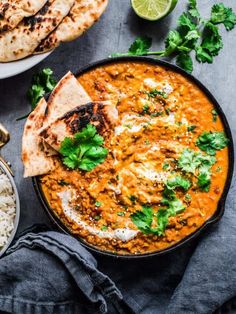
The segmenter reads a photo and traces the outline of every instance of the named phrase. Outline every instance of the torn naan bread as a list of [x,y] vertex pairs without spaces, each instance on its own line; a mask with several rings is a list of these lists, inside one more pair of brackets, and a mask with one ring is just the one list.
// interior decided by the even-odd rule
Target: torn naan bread
[[0,3],[0,33],[14,29],[23,19],[23,18],[35,15],[42,7],[46,4],[47,0],[2,0]]
[[24,19],[16,28],[11,31],[5,32],[0,35],[0,62],[7,62],[16,60],[21,59],[33,53],[36,48],[42,40],[50,34],[59,24],[68,13],[73,5],[75,0],[50,0],[35,16]]
[[105,10],[109,0],[76,0],[75,3],[70,12],[64,19],[57,29],[53,32],[39,45],[35,51],[35,53],[43,53],[51,50],[58,46],[62,42],[72,41],[78,37],[96,22]]
[[115,106],[108,102],[93,102],[80,106],[68,112],[63,116],[59,118],[54,122],[46,129],[39,134],[54,150],[59,151],[61,144],[65,137],[70,137],[74,134],[82,130],[89,123],[93,124],[96,128],[98,132],[106,138],[106,135],[110,133],[116,125],[118,121],[118,112]]
[[35,176],[45,174],[49,172],[54,169],[54,163],[52,157],[47,157],[44,152],[42,147],[41,140],[38,134],[39,130],[42,126],[45,112],[47,104],[44,98],[42,98],[33,112],[28,117],[25,125],[24,130],[22,141],[22,159],[24,166],[24,177]]
[[71,72],[69,71],[58,83],[52,92],[48,100],[47,109],[45,115],[44,123],[43,128],[45,128],[51,123],[66,113],[74,108],[86,103],[91,102],[91,99],[87,93],[82,86]]
[[[68,72],[58,83],[52,92],[49,98],[45,114],[44,121],[42,129],[43,130],[48,127],[50,123],[51,123],[69,111],[76,107],[86,103],[91,102],[91,99],[84,89],[78,81],[71,72]],[[42,140],[43,145],[45,154],[52,156],[58,153],[44,141]]]

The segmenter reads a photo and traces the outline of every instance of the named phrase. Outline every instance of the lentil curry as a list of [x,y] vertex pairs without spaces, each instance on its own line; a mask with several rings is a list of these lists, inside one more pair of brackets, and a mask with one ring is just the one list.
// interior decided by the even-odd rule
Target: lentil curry
[[59,157],[55,157],[56,169],[41,178],[42,189],[50,206],[63,223],[76,235],[94,247],[119,254],[138,254],[162,250],[178,242],[195,231],[214,214],[226,181],[228,165],[228,150],[222,122],[212,104],[203,92],[192,82],[182,75],[166,68],[142,62],[119,62],[95,68],[77,78],[93,101],[109,101],[116,104],[119,115],[119,123],[105,140],[104,144],[109,152],[104,162],[96,166],[92,171],[70,170],[64,165]]

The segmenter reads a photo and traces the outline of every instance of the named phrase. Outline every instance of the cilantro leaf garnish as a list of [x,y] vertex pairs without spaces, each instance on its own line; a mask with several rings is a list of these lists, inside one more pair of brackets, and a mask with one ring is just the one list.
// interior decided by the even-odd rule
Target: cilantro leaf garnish
[[31,105],[31,111],[27,114],[19,118],[17,118],[17,121],[27,118],[31,112],[35,109],[39,101],[46,93],[51,92],[54,88],[56,84],[56,82],[54,78],[53,77],[53,71],[49,68],[45,68],[38,73],[33,76],[32,81],[32,85],[29,89],[27,93],[27,97]]
[[213,122],[216,122],[217,120],[218,114],[216,110],[214,109],[211,110]]
[[97,165],[103,163],[108,153],[107,149],[102,146],[104,141],[102,136],[98,134],[95,126],[89,124],[84,128],[83,128],[81,132],[76,133],[73,138],[66,137],[61,144],[60,150],[59,151],[62,156],[63,163],[69,168],[74,169],[80,169],[86,171],[90,171],[94,169]]
[[195,125],[191,125],[187,127],[187,131],[190,132],[194,133],[195,130],[197,126]]
[[131,219],[134,224],[145,234],[152,233],[151,230],[151,225],[153,220],[153,216],[154,216],[153,210],[151,207],[143,206],[142,209],[142,211],[138,211],[131,215]]
[[167,180],[166,186],[167,188],[172,190],[177,188],[181,188],[186,191],[190,188],[191,184],[192,183],[188,180],[180,176],[177,176],[173,177]]
[[158,51],[150,51],[151,45],[151,39],[147,37],[138,37],[130,47],[127,53],[116,53],[111,56],[151,55],[155,55],[161,57],[176,57],[176,64],[188,72],[191,73],[193,69],[193,65],[190,52],[195,51],[196,59],[199,62],[203,62],[212,63],[215,56],[217,56],[219,52],[223,47],[222,39],[219,33],[219,30],[216,24],[223,23],[227,30],[232,30],[236,24],[236,15],[231,8],[225,7],[222,3],[214,5],[211,10],[211,16],[206,20],[202,18],[197,7],[197,0],[188,0],[188,10],[182,13],[178,20],[177,28],[169,31],[165,41],[165,49]]
[[217,150],[220,150],[224,148],[228,145],[229,141],[225,135],[225,133],[223,132],[203,132],[198,138],[196,144],[200,149],[204,151],[208,154],[213,156],[215,155]]
[[194,174],[197,169],[202,165],[207,165],[212,166],[216,161],[215,157],[213,156],[205,155],[200,152],[188,149],[184,149],[179,159],[178,160],[178,167],[184,171],[188,173],[192,173]]
[[220,4],[216,4],[212,7],[211,16],[211,22],[215,24],[219,24],[222,23],[228,31],[233,29],[235,27],[236,23],[236,15],[233,11],[232,8],[225,7],[223,3],[218,3]]
[[[145,234],[152,234],[160,236],[164,235],[165,230],[168,224],[169,217],[174,216],[180,213],[185,210],[185,208],[181,200],[176,197],[174,190],[177,188],[181,188],[186,191],[188,190],[191,184],[189,181],[179,176],[168,180],[165,186],[163,193],[163,197],[160,203],[166,208],[159,208],[156,214],[154,214],[153,208],[148,206],[142,206],[142,210],[136,212],[130,216],[132,221],[138,228],[141,231]],[[154,226],[154,218],[156,218],[156,222]]]
[[154,98],[158,96],[160,96],[165,99],[168,97],[166,93],[162,91],[155,89],[152,90],[148,92],[145,91],[145,94],[148,95],[149,98]]
[[211,176],[210,167],[208,165],[204,165],[199,168],[199,173],[197,177],[198,179],[197,183],[200,189],[205,192],[208,192],[210,187],[211,181]]

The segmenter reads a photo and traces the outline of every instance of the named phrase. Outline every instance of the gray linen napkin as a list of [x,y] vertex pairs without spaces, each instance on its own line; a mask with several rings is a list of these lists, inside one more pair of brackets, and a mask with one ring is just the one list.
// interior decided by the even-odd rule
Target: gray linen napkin
[[[230,198],[224,217],[218,224],[212,227],[200,238],[169,254],[163,256],[144,259],[130,260],[123,260],[97,255],[96,259],[73,238],[69,236],[54,232],[46,232],[35,234],[29,233],[20,238],[0,261],[0,310],[15,313],[34,314],[54,313],[58,314],[97,313],[107,313],[174,314],[209,314],[213,313],[226,302],[236,296],[236,214],[234,201],[235,187],[232,187]],[[229,313],[222,310],[219,313]],[[236,313],[234,309],[230,313]]]
[[14,246],[9,249],[6,256],[0,260],[0,311],[4,311],[12,313],[27,314],[35,313],[39,314],[52,313],[60,314],[81,313],[108,313],[108,305],[115,312],[115,308],[119,308],[119,312],[128,314],[129,310],[122,301],[122,295],[111,280],[97,269],[97,264],[93,256],[80,245],[78,241],[71,237],[57,232],[44,232],[39,234],[28,233],[19,239]]

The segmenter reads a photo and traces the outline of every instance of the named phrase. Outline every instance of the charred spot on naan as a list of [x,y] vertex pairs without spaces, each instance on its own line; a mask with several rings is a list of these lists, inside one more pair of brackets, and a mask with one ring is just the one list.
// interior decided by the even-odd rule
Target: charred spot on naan
[[114,107],[103,103],[94,103],[92,102],[85,105],[78,107],[64,115],[60,120],[64,120],[70,131],[73,134],[80,131],[90,123],[97,127],[97,132],[102,133],[110,128],[116,124],[116,121],[114,116],[116,113]]
[[95,126],[99,134],[100,134],[105,138],[109,136],[114,128],[118,122],[118,113],[117,109],[108,102],[90,102],[90,103],[77,107],[59,118],[48,127],[41,132],[40,135],[51,147],[58,151],[60,148],[61,143],[65,137],[69,137],[80,131],[90,123]]

